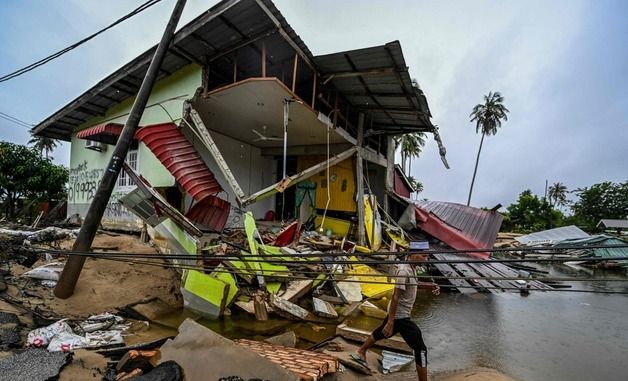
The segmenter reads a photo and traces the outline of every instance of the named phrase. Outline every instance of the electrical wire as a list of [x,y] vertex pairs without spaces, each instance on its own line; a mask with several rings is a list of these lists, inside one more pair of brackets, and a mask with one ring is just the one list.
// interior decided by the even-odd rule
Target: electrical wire
[[0,112],[0,118],[4,119],[17,125],[21,127],[23,127],[31,129],[34,126],[20,119],[7,114],[3,112]]
[[[427,275],[414,275],[414,279],[463,280],[473,281],[477,280],[500,281],[518,281],[565,282],[628,282],[628,279],[616,278],[588,278],[566,277],[546,277],[536,278],[532,277],[494,276],[442,276],[425,274]],[[139,264],[153,264],[166,267],[204,271],[214,271],[217,266],[210,266],[195,264],[182,264],[178,263],[170,264],[159,261],[140,261],[133,259],[125,259],[103,258],[91,257],[94,259],[101,259],[118,261],[129,261]],[[293,278],[288,275],[297,274],[319,276],[324,270],[319,271],[311,270],[294,270],[248,269],[246,270],[230,270],[235,274],[246,273],[247,271],[254,272],[258,271],[269,276],[279,278],[286,277]],[[332,273],[332,275],[346,277],[381,278],[394,278],[394,275],[379,273],[371,274],[343,272],[341,273]],[[186,261],[202,260],[202,258],[190,258]],[[371,281],[365,280],[359,282],[368,283]],[[392,284],[389,282],[383,282],[383,284]]]
[[[524,284],[520,287],[478,286],[450,285],[438,285],[442,288],[461,289],[459,288],[482,290],[493,290],[526,291],[530,292],[534,291],[551,292],[565,292],[580,293],[603,294],[628,295],[628,292],[616,291],[594,290],[568,289],[528,289]],[[118,259],[104,258],[104,259],[127,263],[178,269],[187,270],[200,270],[197,266],[162,264],[152,262],[140,261],[129,259]],[[337,280],[337,281],[351,283],[373,284],[392,285],[388,282],[367,280],[349,279]],[[270,276],[270,278],[287,278],[290,280],[313,280],[309,277],[292,275],[283,277],[275,276]],[[224,273],[234,275],[240,274],[239,271],[228,269],[213,269],[212,273]],[[414,282],[395,283],[397,284],[414,285]],[[253,276],[258,274],[249,274]],[[267,271],[269,270],[262,270],[262,272]]]
[[[405,259],[392,260],[368,259],[350,259],[346,257],[372,257],[373,254],[357,253],[325,253],[319,252],[294,255],[282,254],[252,254],[240,255],[230,254],[216,255],[208,254],[196,255],[197,258],[210,259],[240,259],[245,258],[251,262],[257,262],[302,264],[304,258],[316,258],[306,262],[312,264],[322,264],[326,263],[345,264],[412,264],[417,262]],[[428,263],[435,264],[478,263],[513,263],[536,262],[542,263],[582,261],[593,262],[610,261],[621,261],[628,260],[628,257],[615,257],[611,258],[605,257],[584,257],[571,258],[539,258],[505,259],[479,259],[475,258],[436,260],[430,259]],[[189,259],[194,256],[190,254],[155,254],[120,252],[97,253],[86,251],[67,251],[55,249],[35,249],[36,251],[71,255],[100,256],[113,256],[124,257],[128,256],[145,258],[178,259]],[[627,248],[628,244],[621,245],[599,245],[587,247],[592,249],[599,248]],[[455,253],[457,251],[423,251],[422,254]],[[380,253],[390,255],[404,256],[408,253],[396,252]],[[343,257],[339,260],[332,260],[337,257]],[[332,259],[319,259],[327,257]],[[284,258],[282,259],[271,259],[273,258]],[[466,253],[461,250],[461,254]]]
[[67,53],[117,25],[149,8],[154,5],[160,2],[162,0],[148,0],[130,12],[109,25],[71,45],[52,54],[26,66],[0,77],[0,83],[4,82],[22,75],[35,69]]

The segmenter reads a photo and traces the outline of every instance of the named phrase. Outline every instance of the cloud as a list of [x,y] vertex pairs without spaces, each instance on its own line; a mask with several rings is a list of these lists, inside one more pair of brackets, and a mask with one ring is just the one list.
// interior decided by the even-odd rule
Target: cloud
[[[624,73],[628,63],[628,26],[625,22],[628,4],[621,1],[528,1],[524,2],[462,1],[439,2],[429,1],[307,1],[279,0],[276,5],[315,55],[370,46],[400,39],[410,72],[425,92],[447,148],[452,170],[443,169],[435,143],[430,139],[421,157],[412,164],[413,176],[423,182],[425,190],[422,196],[432,199],[465,202],[480,138],[467,117],[471,109],[488,91],[499,90],[505,95],[510,117],[498,134],[485,139],[473,198],[473,205],[486,206],[511,203],[526,187],[542,195],[546,178],[551,182],[561,181],[571,189],[606,180],[622,181],[628,178],[624,155],[628,150],[628,79]],[[0,110],[34,123],[40,121],[158,41],[175,2],[163,1],[157,5],[55,62],[15,80],[0,84]],[[139,4],[121,0],[103,2],[82,0],[38,2],[30,1],[0,3],[1,73],[5,73],[53,52],[111,22]],[[188,0],[180,27],[214,5],[218,1]],[[29,139],[28,131],[0,121],[1,138],[23,143]],[[58,162],[69,163],[69,148],[65,145],[53,154]]]

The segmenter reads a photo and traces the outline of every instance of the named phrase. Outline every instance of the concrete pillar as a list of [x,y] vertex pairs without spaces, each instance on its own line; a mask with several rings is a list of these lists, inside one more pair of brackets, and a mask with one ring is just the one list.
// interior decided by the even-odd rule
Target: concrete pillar
[[386,173],[385,186],[385,190],[384,209],[386,214],[390,215],[390,198],[389,194],[394,193],[394,179],[395,149],[394,138],[391,134],[385,138],[387,138],[387,152],[386,156],[387,162]]

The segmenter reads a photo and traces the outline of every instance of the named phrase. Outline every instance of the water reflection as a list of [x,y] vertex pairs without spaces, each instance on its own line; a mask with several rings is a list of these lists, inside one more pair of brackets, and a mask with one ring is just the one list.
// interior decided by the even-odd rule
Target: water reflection
[[[607,295],[559,292],[553,293],[533,293],[529,297],[523,298],[516,294],[500,295],[482,295],[444,294],[440,296],[420,295],[413,311],[414,319],[422,329],[430,352],[430,363],[433,370],[449,370],[477,366],[486,366],[495,368],[518,379],[528,381],[561,380],[625,380],[625,363],[628,356],[628,297],[621,295]],[[591,289],[625,291],[628,286],[627,282],[574,282],[574,287]],[[605,273],[594,276],[625,279],[622,275]],[[554,268],[555,276],[567,276]]]
[[[628,297],[624,295],[610,295],[562,292],[533,292],[527,297],[511,294],[494,295],[480,294],[472,295],[445,293],[435,297],[426,292],[419,293],[413,311],[413,318],[421,328],[429,351],[430,367],[432,371],[447,371],[475,366],[492,367],[522,381],[573,381],[626,380],[625,371],[628,355]],[[258,322],[243,313],[235,313],[232,317],[214,321],[200,319],[202,324],[228,337],[261,339],[293,329],[300,338],[299,345],[305,347],[321,341],[335,334],[335,326],[282,320]],[[543,269],[550,271],[550,276],[562,277],[579,275],[587,278],[608,279],[608,282],[571,282],[575,289],[592,289],[606,291],[628,292],[628,284],[625,274],[598,270],[584,274],[564,266],[551,266]],[[357,313],[346,321],[349,325],[366,330],[374,330],[382,321]],[[162,321],[165,326],[176,327],[190,313],[185,311]],[[387,299],[373,302],[386,309]],[[614,282],[609,279],[620,279],[624,282]]]

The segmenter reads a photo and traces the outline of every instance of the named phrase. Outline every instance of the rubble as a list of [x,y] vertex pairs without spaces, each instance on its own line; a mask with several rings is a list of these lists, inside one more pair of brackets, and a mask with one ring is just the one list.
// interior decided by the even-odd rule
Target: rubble
[[238,376],[244,379],[255,378],[277,381],[292,381],[296,379],[293,373],[245,348],[217,334],[193,321],[188,319],[183,322],[179,328],[179,335],[173,340],[167,341],[161,348],[161,357],[160,362],[171,360],[176,361],[183,369],[186,379],[191,380],[200,380],[207,379],[208,374],[213,379],[219,379],[223,377]]
[[324,376],[329,373],[335,373],[339,368],[338,360],[330,356],[315,352],[300,349],[292,348],[261,342],[244,339],[240,339],[235,342],[241,346],[246,348],[275,363],[297,375],[299,380],[304,381],[318,381]]

